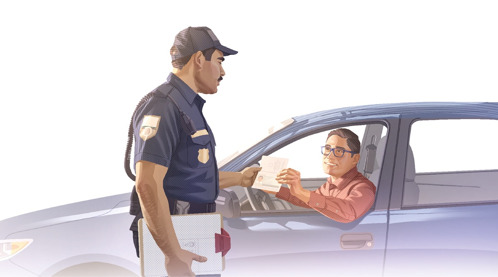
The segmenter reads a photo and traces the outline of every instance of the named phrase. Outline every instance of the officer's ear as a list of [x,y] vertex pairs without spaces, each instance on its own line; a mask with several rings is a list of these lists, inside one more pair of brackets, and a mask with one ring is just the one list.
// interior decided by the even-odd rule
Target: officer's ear
[[200,51],[199,51],[195,53],[191,56],[192,63],[193,62],[194,67],[196,70],[200,70],[203,68],[205,61],[206,61],[204,56],[202,52]]

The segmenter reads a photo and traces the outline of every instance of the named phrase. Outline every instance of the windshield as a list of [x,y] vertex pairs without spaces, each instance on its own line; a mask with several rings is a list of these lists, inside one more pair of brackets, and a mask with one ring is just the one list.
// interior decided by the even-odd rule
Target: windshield
[[260,134],[256,137],[259,137],[261,139],[257,139],[249,144],[239,148],[237,150],[220,161],[218,161],[218,167],[222,167],[230,161],[246,151],[247,150],[258,143],[262,141],[271,135],[289,126],[296,121],[292,118],[290,118],[278,123],[273,125],[269,128],[268,129],[266,133]]

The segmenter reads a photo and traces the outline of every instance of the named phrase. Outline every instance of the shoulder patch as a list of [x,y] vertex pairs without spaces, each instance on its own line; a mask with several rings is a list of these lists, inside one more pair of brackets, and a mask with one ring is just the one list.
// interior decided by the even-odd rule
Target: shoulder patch
[[153,137],[157,134],[158,128],[159,128],[160,116],[150,115],[145,115],[142,122],[139,135],[145,141]]

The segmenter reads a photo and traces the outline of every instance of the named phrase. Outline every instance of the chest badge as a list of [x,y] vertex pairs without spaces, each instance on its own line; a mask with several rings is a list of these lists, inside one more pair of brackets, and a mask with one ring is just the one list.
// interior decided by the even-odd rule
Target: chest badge
[[158,128],[159,128],[160,116],[146,115],[145,115],[143,119],[139,134],[141,138],[145,141],[153,137],[157,134]]
[[205,148],[198,150],[198,159],[200,163],[206,164],[209,160],[209,149]]

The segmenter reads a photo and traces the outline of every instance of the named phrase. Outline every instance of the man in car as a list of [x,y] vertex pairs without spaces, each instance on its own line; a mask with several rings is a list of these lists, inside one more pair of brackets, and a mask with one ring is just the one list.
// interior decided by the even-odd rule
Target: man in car
[[238,52],[222,45],[212,31],[206,27],[189,27],[178,34],[170,51],[172,57],[173,71],[165,82],[144,98],[135,111],[133,121],[136,146],[135,150],[136,188],[140,201],[141,211],[130,228],[134,233],[135,246],[138,250],[137,220],[142,214],[155,241],[166,257],[165,265],[169,276],[193,276],[191,269],[192,261],[205,262],[206,258],[180,248],[172,223],[170,214],[178,214],[176,201],[184,201],[189,203],[188,213],[213,213],[216,208],[215,200],[220,189],[234,185],[251,186],[260,168],[247,168],[241,172],[219,172],[215,156],[215,142],[213,134],[202,113],[202,108],[205,102],[199,93],[214,94],[225,73],[222,66],[225,56],[236,54]]
[[[289,188],[281,187],[276,197],[287,201],[295,205],[314,209],[331,219],[336,221],[345,223],[352,222],[366,213],[374,203],[376,190],[375,185],[357,171],[357,164],[360,158],[360,142],[357,135],[348,129],[342,128],[331,131],[328,135],[325,146],[322,146],[322,164],[324,172],[330,175],[326,183],[314,191],[310,191],[303,188],[301,184],[299,171],[289,168],[282,170],[278,175],[276,179],[280,184],[287,184]],[[266,192],[275,194],[275,192]]]

